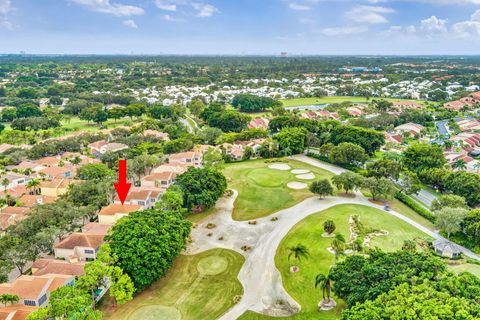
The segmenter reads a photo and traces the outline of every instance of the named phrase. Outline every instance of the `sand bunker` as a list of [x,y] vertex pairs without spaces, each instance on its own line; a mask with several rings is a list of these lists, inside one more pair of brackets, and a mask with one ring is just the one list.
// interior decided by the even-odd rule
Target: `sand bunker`
[[200,260],[197,265],[197,269],[201,275],[216,275],[221,273],[226,270],[228,266],[228,262],[226,258],[218,256],[210,256]]
[[298,182],[291,182],[287,184],[287,187],[291,189],[298,190],[304,189],[308,186],[307,185],[306,183]]
[[290,171],[292,172],[290,173],[297,175],[301,174],[305,174],[310,173],[310,170],[304,169],[294,169]]
[[169,307],[161,305],[151,305],[149,306],[144,306],[134,311],[128,318],[134,320],[132,319],[139,320],[181,320],[182,317],[180,311],[173,307]]
[[292,168],[289,165],[285,164],[278,163],[276,164],[272,164],[268,166],[271,169],[286,171],[290,170]]
[[315,175],[312,173],[305,173],[307,174],[302,174],[296,175],[296,178],[304,180],[311,180],[315,179]]

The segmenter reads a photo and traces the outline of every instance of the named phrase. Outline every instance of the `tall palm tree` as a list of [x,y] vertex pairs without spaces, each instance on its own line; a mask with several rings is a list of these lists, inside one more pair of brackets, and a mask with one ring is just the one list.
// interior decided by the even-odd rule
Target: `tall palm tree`
[[[307,259],[309,256],[309,251],[307,247],[302,244],[298,244],[296,245],[288,248],[289,252],[288,259],[289,262],[293,256],[295,263],[296,264],[297,264],[303,259]],[[292,266],[291,270],[295,271],[293,272],[298,272],[300,268],[296,265]]]
[[458,159],[460,160],[456,160],[452,165],[452,168],[459,170],[466,170],[467,166],[465,161],[462,159]]
[[38,190],[40,185],[40,180],[38,179],[31,179],[33,180],[28,181],[26,185],[26,189],[29,190],[33,190],[33,194],[38,194]]
[[345,248],[345,244],[346,242],[344,236],[341,234],[337,234],[333,240],[331,244],[331,248],[333,249],[334,253],[334,265],[335,265],[339,256],[344,252]]
[[1,182],[1,183],[4,188],[4,192],[6,192],[7,188],[7,187],[9,184],[10,183],[8,179],[6,178],[4,178]]
[[330,273],[326,275],[322,274],[318,274],[315,278],[315,288],[319,287],[322,291],[322,295],[323,301],[327,303],[330,302],[331,298],[331,293],[333,285],[333,284]]

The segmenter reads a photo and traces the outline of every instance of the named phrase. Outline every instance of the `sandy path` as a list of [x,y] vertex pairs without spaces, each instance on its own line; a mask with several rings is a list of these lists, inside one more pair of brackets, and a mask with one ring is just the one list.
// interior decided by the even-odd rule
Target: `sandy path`
[[[248,310],[273,316],[286,316],[294,314],[300,310],[300,306],[285,290],[282,283],[281,275],[275,265],[275,257],[276,251],[281,241],[293,226],[312,214],[340,204],[356,204],[369,206],[382,210],[383,207],[372,203],[360,193],[356,193],[356,198],[343,198],[337,197],[320,200],[316,197],[309,198],[292,207],[263,218],[256,220],[256,225],[252,225],[247,222],[232,221],[233,204],[238,194],[234,191],[234,195],[227,199],[220,200],[217,205],[217,212],[200,223],[192,231],[191,236],[193,241],[187,249],[187,254],[194,254],[214,248],[225,248],[237,251],[244,255],[246,260],[239,273],[238,277],[244,288],[244,294],[240,302],[234,306],[219,319],[230,320],[236,319]],[[336,174],[344,172],[346,170],[300,155],[291,158],[332,172]],[[388,213],[406,222],[435,239],[442,239],[440,235],[395,211],[389,211]],[[462,248],[466,256],[479,260],[480,258],[466,248]],[[206,226],[209,222],[217,225],[214,229],[207,229]],[[252,249],[245,252],[240,248],[245,245]],[[278,217],[278,221],[271,221],[271,217]],[[212,236],[206,235],[213,232]],[[224,240],[218,240],[221,236]]]

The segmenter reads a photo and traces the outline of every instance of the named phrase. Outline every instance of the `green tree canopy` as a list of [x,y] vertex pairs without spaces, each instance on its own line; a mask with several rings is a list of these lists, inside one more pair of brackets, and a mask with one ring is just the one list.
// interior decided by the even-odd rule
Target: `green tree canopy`
[[147,286],[162,277],[171,266],[174,260],[180,253],[186,243],[186,239],[189,234],[191,226],[190,222],[182,218],[181,214],[175,211],[153,210],[147,210],[133,213],[127,217],[119,220],[113,227],[110,234],[105,239],[110,242],[111,254],[117,257],[117,261],[116,265],[129,275],[132,280],[137,291],[141,291]]

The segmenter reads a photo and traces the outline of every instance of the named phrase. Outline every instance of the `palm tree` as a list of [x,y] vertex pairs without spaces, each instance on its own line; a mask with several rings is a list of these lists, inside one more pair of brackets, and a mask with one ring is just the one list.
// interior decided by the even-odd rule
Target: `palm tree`
[[2,185],[3,187],[4,185],[4,192],[6,192],[7,188],[7,187],[10,183],[8,179],[6,178],[4,178],[1,183]]
[[334,221],[330,220],[326,220],[323,225],[324,231],[328,234],[326,235],[331,235],[335,230],[336,229],[336,225],[335,225]]
[[331,293],[333,285],[333,281],[332,281],[330,273],[326,275],[322,274],[318,274],[315,278],[315,288],[319,287],[322,291],[322,300],[319,304],[319,310],[328,310],[332,308],[336,305],[335,301],[331,298]]
[[29,181],[28,181],[26,185],[26,189],[28,190],[32,190],[33,188],[33,194],[38,194],[38,188],[40,185],[40,180],[38,179],[33,179]]
[[466,170],[467,166],[465,161],[462,159],[458,159],[460,160],[456,160],[452,165],[452,168],[459,170]]
[[2,294],[4,295],[0,295],[0,302],[4,304],[5,308],[6,307],[8,303],[13,304],[18,303],[20,299],[17,295],[9,294]]
[[334,265],[335,265],[339,256],[344,252],[345,248],[345,244],[346,242],[344,236],[341,234],[337,234],[333,240],[331,244],[331,248],[333,249],[334,253]]
[[[289,252],[288,259],[289,262],[293,256],[296,265],[297,264],[304,258],[307,259],[309,256],[309,251],[307,247],[302,244],[298,244],[296,245],[288,248]],[[297,272],[299,271],[299,267],[295,265],[290,268],[291,272]]]

